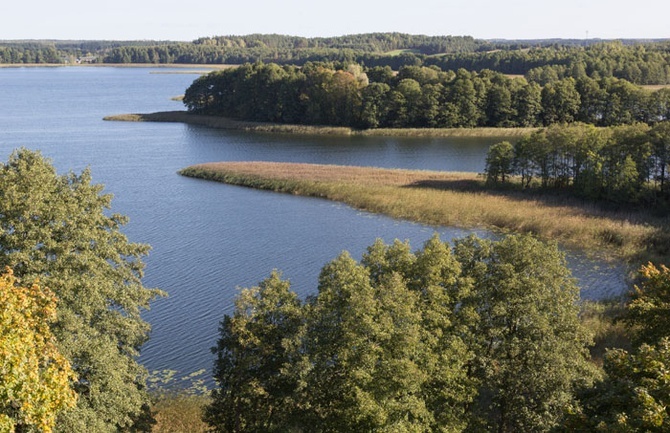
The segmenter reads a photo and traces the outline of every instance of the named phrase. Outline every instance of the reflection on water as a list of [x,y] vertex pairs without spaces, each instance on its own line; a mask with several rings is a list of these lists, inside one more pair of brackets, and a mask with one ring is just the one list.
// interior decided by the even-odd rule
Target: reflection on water
[[[102,117],[111,114],[181,109],[180,104],[169,99],[187,88],[194,76],[179,74],[151,74],[151,69],[101,68],[21,68],[0,70],[0,158],[5,161],[11,150],[21,146],[40,150],[53,160],[60,173],[90,167],[95,181],[106,185],[106,191],[114,193],[113,211],[128,215],[131,221],[124,231],[132,241],[151,244],[153,250],[147,260],[145,286],[165,289],[171,296],[157,301],[144,316],[153,325],[152,337],[143,349],[141,360],[150,369],[175,369],[185,374],[203,368],[210,372],[212,359],[209,348],[215,344],[218,323],[230,310],[238,287],[253,286],[279,268],[301,296],[314,292],[320,267],[346,249],[358,258],[376,238],[409,240],[415,250],[436,231],[446,240],[467,235],[473,231],[425,226],[360,212],[343,205],[323,200],[270,193],[180,177],[176,173],[179,169],[195,163],[226,160],[265,160],[437,170],[482,171],[487,147],[497,140],[474,138],[443,139],[421,138],[310,137],[232,132],[178,124],[103,122]],[[569,262],[580,283],[584,298],[595,299],[620,294],[625,288],[624,269],[571,253]]]

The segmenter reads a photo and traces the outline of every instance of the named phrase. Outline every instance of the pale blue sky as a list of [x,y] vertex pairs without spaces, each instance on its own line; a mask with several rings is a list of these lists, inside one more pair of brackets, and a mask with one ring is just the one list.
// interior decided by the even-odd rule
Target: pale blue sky
[[395,31],[405,33],[435,35],[469,35],[482,39],[577,38],[670,38],[670,0],[644,0],[635,2],[619,0],[561,0],[546,2],[539,0],[442,0],[385,1],[345,0],[330,1],[308,0],[240,0],[236,1],[222,0],[106,0],[102,2],[87,0],[6,0],[1,8],[0,39],[113,39],[120,40],[141,39],[189,41],[202,36],[274,33],[302,36],[337,36],[346,34]]

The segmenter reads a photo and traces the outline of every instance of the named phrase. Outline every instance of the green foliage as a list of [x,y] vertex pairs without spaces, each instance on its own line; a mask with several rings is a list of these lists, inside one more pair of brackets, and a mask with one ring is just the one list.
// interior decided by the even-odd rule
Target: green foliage
[[507,177],[511,176],[514,159],[514,149],[512,144],[507,141],[504,141],[493,145],[489,149],[486,160],[486,182],[488,185],[501,183],[505,183]]
[[495,243],[472,237],[457,243],[454,251],[436,235],[414,254],[407,243],[397,241],[389,246],[377,240],[358,263],[346,252],[322,268],[317,294],[301,305],[276,273],[257,288],[242,291],[233,314],[222,321],[215,373],[218,385],[205,419],[218,431],[403,432],[456,432],[492,428],[498,431],[547,431],[556,425],[564,410],[571,406],[573,385],[590,377],[586,346],[590,339],[578,321],[577,291],[559,251],[528,236],[514,236]]
[[664,338],[658,344],[652,345],[643,344],[635,353],[630,354],[623,349],[610,350],[605,359],[604,370],[607,376],[593,387],[585,390],[580,394],[581,407],[568,416],[563,427],[564,431],[619,432],[665,432],[670,430],[670,379],[668,373],[670,366],[670,339]]
[[668,319],[670,315],[670,269],[663,265],[658,267],[650,263],[641,267],[640,272],[643,279],[641,285],[636,285],[627,306],[627,311],[624,317],[624,321],[634,332],[634,342],[638,344],[642,343],[655,344],[665,337],[670,337],[670,323]]
[[295,402],[300,383],[293,371],[300,363],[298,342],[303,329],[303,313],[300,302],[295,294],[289,290],[289,283],[281,280],[280,275],[275,272],[257,287],[242,291],[235,303],[235,314],[225,317],[220,326],[221,337],[214,351],[217,355],[214,376],[220,387],[212,391],[212,403],[206,408],[205,419],[217,432],[280,432],[289,431],[297,408]]
[[143,388],[146,371],[135,360],[140,347],[148,337],[149,326],[140,318],[140,313],[160,291],[145,289],[140,282],[143,265],[140,258],[148,252],[148,246],[130,243],[120,231],[127,218],[116,214],[107,215],[112,196],[101,194],[103,186],[92,184],[90,172],[86,170],[80,174],[57,175],[53,166],[38,153],[23,149],[12,154],[8,162],[0,167],[0,265],[12,267],[18,277],[29,280],[38,278],[55,293],[58,299],[58,319],[51,325],[59,350],[71,364],[77,377],[73,386],[79,397],[76,408],[60,415],[55,430],[68,432],[115,431],[130,426],[149,400]]
[[472,376],[479,381],[479,395],[471,413],[470,431],[484,430],[503,432],[543,432],[555,427],[566,409],[572,405],[574,385],[590,379],[591,371],[587,347],[592,340],[578,319],[578,308],[579,291],[566,266],[564,257],[555,245],[545,245],[531,236],[509,236],[498,242],[492,242],[470,237],[456,243],[455,254],[462,266],[464,276],[473,280],[472,295],[464,300],[464,307],[472,309],[469,345],[476,355],[471,365]]
[[7,269],[0,277],[0,303],[2,309],[0,319],[0,432],[14,432],[12,431],[31,432],[38,431],[48,433],[52,431],[59,412],[75,407],[77,396],[70,386],[70,381],[76,380],[70,364],[61,354],[54,343],[49,324],[56,320],[56,298],[48,289],[44,289],[35,284],[29,288],[19,287],[11,270]]
[[642,281],[635,289],[622,315],[623,321],[633,332],[634,349],[629,352],[623,349],[609,350],[605,356],[603,368],[605,376],[592,387],[584,387],[578,394],[579,405],[569,413],[562,428],[566,431],[622,432],[664,432],[670,430],[670,374],[670,327],[667,321],[670,305],[670,269],[662,265],[658,268],[650,263],[641,267],[640,274]]
[[653,93],[618,79],[563,78],[541,86],[521,78],[512,79],[494,71],[470,72],[464,69],[446,72],[435,67],[402,66],[396,76],[387,68],[369,68],[365,74],[360,65],[352,63],[337,64],[308,62],[302,67],[257,63],[215,72],[197,79],[185,92],[184,102],[189,111],[251,121],[376,128],[524,127],[581,121],[601,126],[628,124],[639,122],[654,124],[669,118],[670,93],[660,91]]
[[[659,214],[667,213],[669,198],[666,177],[668,166],[668,143],[670,139],[670,122],[664,121],[650,127],[640,123],[603,129],[581,124],[565,125],[555,125],[539,130],[516,142],[510,155],[509,146],[494,145],[489,149],[486,168],[487,182],[492,185],[505,181],[505,176],[514,175],[519,176],[521,186],[525,188],[536,186],[565,190],[580,197],[622,204],[652,207]],[[541,181],[533,183],[533,178]]]

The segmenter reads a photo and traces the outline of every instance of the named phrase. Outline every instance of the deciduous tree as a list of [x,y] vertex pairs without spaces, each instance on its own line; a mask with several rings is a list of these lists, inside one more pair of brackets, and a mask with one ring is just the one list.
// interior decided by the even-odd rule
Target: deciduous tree
[[220,338],[214,351],[217,356],[214,373],[215,379],[219,386],[212,393],[212,403],[207,407],[205,419],[218,432],[283,432],[290,431],[292,424],[296,424],[298,398],[300,394],[298,368],[301,359],[300,340],[304,325],[302,306],[295,293],[291,291],[289,282],[282,280],[276,271],[256,287],[242,290],[235,302],[235,310],[231,316],[226,315],[220,326]]
[[85,170],[79,175],[72,173],[58,175],[52,164],[37,152],[22,149],[13,153],[6,164],[0,166],[0,265],[12,267],[16,275],[24,280],[40,279],[41,283],[50,288],[58,298],[58,318],[51,326],[59,350],[72,365],[77,378],[73,385],[79,396],[77,407],[61,415],[55,430],[66,432],[113,432],[130,426],[149,400],[144,389],[145,369],[135,361],[141,347],[148,337],[149,325],[140,318],[140,313],[159,292],[143,287],[141,280],[143,264],[140,258],[148,252],[148,246],[130,243],[119,229],[128,220],[119,214],[108,214],[112,195],[102,193],[103,186],[91,183],[91,171]]
[[35,284],[29,287],[21,287],[9,268],[0,277],[0,305],[2,309],[0,313],[0,432],[20,431],[24,432],[35,431],[50,433],[54,426],[58,412],[74,407],[78,398],[69,384],[76,379],[70,364],[58,350],[51,332],[49,325],[56,320],[56,298],[52,292]]

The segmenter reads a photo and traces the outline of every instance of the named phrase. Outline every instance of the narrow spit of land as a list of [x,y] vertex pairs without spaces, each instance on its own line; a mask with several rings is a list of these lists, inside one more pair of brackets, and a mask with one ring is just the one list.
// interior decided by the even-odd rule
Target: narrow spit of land
[[546,240],[554,240],[567,247],[580,249],[605,258],[622,259],[633,265],[650,260],[668,264],[670,239],[667,219],[657,218],[645,212],[628,212],[607,210],[583,201],[551,194],[529,194],[518,191],[488,190],[484,185],[484,180],[474,173],[439,172],[328,165],[258,162],[220,162],[195,165],[179,171],[182,175],[243,186],[307,196],[320,197],[345,203],[355,208],[403,219],[434,225],[484,228],[500,232],[530,232]]
[[218,116],[192,114],[186,111],[168,111],[144,114],[125,114],[106,116],[103,120],[112,121],[160,122],[176,122],[204,126],[213,128],[259,132],[315,135],[360,136],[385,136],[418,137],[522,137],[538,128],[400,128],[394,129],[386,128],[359,130],[348,127],[302,125],[241,121]]

